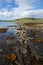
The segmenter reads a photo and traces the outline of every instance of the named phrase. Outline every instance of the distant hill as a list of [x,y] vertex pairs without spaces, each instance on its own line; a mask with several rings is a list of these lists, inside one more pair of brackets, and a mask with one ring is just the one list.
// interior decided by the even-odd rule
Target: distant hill
[[2,21],[7,22],[15,22],[19,24],[28,23],[43,23],[43,19],[39,19],[33,18],[20,18],[22,19],[10,20],[0,20],[1,23],[1,21],[4,22]]
[[43,23],[43,19],[39,19],[31,18],[20,18],[22,19],[17,19],[12,21],[15,22],[19,24],[30,23]]

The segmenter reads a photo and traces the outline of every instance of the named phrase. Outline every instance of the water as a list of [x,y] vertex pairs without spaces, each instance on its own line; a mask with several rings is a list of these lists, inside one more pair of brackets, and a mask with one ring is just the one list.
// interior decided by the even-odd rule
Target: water
[[[2,33],[0,31],[0,41],[1,43],[0,44],[3,43],[1,44],[5,43],[5,39],[9,36],[15,36],[14,32],[16,28],[14,29],[13,30],[14,27],[11,28],[10,26],[17,25],[15,22],[0,22],[0,28],[7,28],[8,26],[8,30],[6,32]],[[3,40],[3,41],[2,42],[2,40]]]
[[0,28],[4,28],[8,26],[15,25],[17,24],[14,22],[0,22]]

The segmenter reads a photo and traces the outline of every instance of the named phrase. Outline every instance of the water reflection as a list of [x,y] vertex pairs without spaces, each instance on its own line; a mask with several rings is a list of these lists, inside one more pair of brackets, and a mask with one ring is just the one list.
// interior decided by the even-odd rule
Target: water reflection
[[16,25],[16,23],[14,22],[0,22],[0,28],[4,28],[8,26]]

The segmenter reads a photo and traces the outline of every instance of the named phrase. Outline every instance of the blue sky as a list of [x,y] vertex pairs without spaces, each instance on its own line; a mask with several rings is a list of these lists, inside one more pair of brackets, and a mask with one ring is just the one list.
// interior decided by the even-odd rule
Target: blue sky
[[43,0],[0,0],[0,19],[15,19],[27,17],[32,17],[39,18],[43,18]]
[[15,3],[16,2],[12,0],[12,1],[7,0],[9,1],[5,0],[0,0],[1,1],[0,8],[0,9],[5,8],[9,10],[12,10],[10,9],[14,8],[19,6]]

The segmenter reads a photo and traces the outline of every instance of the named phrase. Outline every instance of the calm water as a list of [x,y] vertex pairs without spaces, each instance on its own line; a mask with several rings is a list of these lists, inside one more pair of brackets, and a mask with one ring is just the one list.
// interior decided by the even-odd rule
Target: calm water
[[[2,43],[6,41],[4,40],[9,36],[14,36],[15,34],[14,33],[14,29],[12,27],[11,29],[9,28],[6,32],[2,33],[0,31],[1,36],[0,34],[0,42],[2,42]],[[0,28],[7,28],[5,27],[9,26],[18,25],[16,23],[12,22],[0,22]],[[3,40],[4,41],[2,41],[2,40]]]
[[0,28],[4,28],[8,26],[15,25],[17,24],[13,22],[0,22]]

